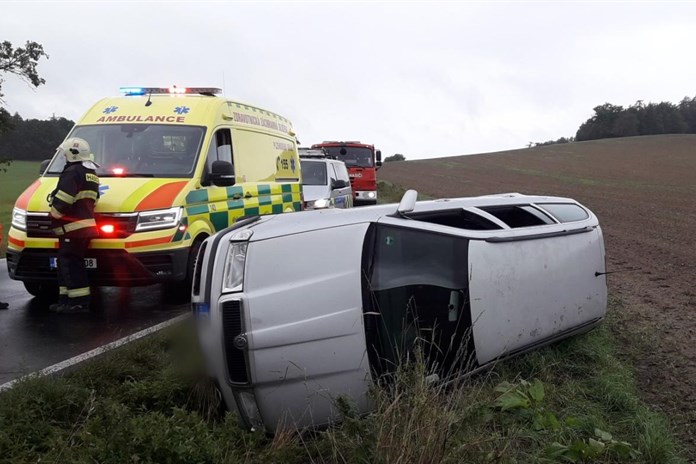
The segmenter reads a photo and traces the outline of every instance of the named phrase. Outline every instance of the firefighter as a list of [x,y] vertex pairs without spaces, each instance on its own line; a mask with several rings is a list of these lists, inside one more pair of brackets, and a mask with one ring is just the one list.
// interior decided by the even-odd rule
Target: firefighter
[[61,174],[56,189],[49,195],[50,211],[53,231],[59,237],[59,244],[57,264],[59,286],[60,290],[58,303],[50,305],[49,310],[60,313],[81,313],[89,311],[90,295],[90,287],[84,260],[91,239],[98,236],[98,232],[94,215],[94,208],[99,196],[99,180],[94,170],[99,167],[94,161],[88,143],[80,138],[73,137],[66,140],[57,150],[66,158],[66,164]]

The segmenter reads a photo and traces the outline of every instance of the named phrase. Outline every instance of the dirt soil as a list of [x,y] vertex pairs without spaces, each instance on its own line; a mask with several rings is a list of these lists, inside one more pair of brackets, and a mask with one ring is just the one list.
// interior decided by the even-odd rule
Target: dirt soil
[[512,192],[572,197],[588,207],[597,215],[604,233],[607,259],[608,280],[610,297],[618,297],[622,304],[615,335],[621,341],[622,351],[635,366],[642,398],[671,421],[675,433],[682,441],[687,459],[696,463],[696,134],[635,137],[563,144],[488,154],[386,163],[378,173],[380,179],[438,198]]

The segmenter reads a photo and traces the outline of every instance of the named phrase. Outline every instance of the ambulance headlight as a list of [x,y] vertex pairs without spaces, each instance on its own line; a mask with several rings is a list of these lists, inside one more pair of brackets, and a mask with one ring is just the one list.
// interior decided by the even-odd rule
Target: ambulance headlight
[[244,271],[247,251],[248,241],[252,234],[252,230],[245,229],[236,232],[232,235],[228,252],[225,262],[223,278],[223,292],[239,292],[243,290]]
[[167,209],[147,211],[139,213],[136,228],[136,232],[176,227],[179,223],[182,213],[182,207],[175,207]]
[[11,225],[17,229],[22,231],[26,230],[26,211],[18,208],[13,208],[11,223]]

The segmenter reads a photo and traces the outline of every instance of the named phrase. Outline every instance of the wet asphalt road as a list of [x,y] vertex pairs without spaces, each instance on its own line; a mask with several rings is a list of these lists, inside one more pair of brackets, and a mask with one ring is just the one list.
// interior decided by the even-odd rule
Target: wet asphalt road
[[32,372],[42,369],[172,318],[189,310],[188,303],[175,305],[164,303],[161,286],[154,286],[125,289],[110,287],[99,288],[95,299],[97,309],[90,314],[78,315],[58,315],[47,310],[47,305],[27,293],[22,283],[9,279],[6,262],[3,258],[0,262],[0,301],[10,303],[9,310],[0,310],[0,385]]

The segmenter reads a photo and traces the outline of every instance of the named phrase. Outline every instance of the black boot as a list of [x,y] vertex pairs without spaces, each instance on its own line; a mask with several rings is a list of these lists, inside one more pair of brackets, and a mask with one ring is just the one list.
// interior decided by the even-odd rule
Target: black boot
[[49,311],[54,312],[59,312],[59,309],[64,306],[68,304],[68,298],[63,296],[61,296],[58,301],[57,303],[54,303],[49,306]]
[[67,303],[60,305],[56,308],[56,312],[62,314],[75,314],[90,313],[90,302],[89,298],[79,297],[81,298],[68,298]]

